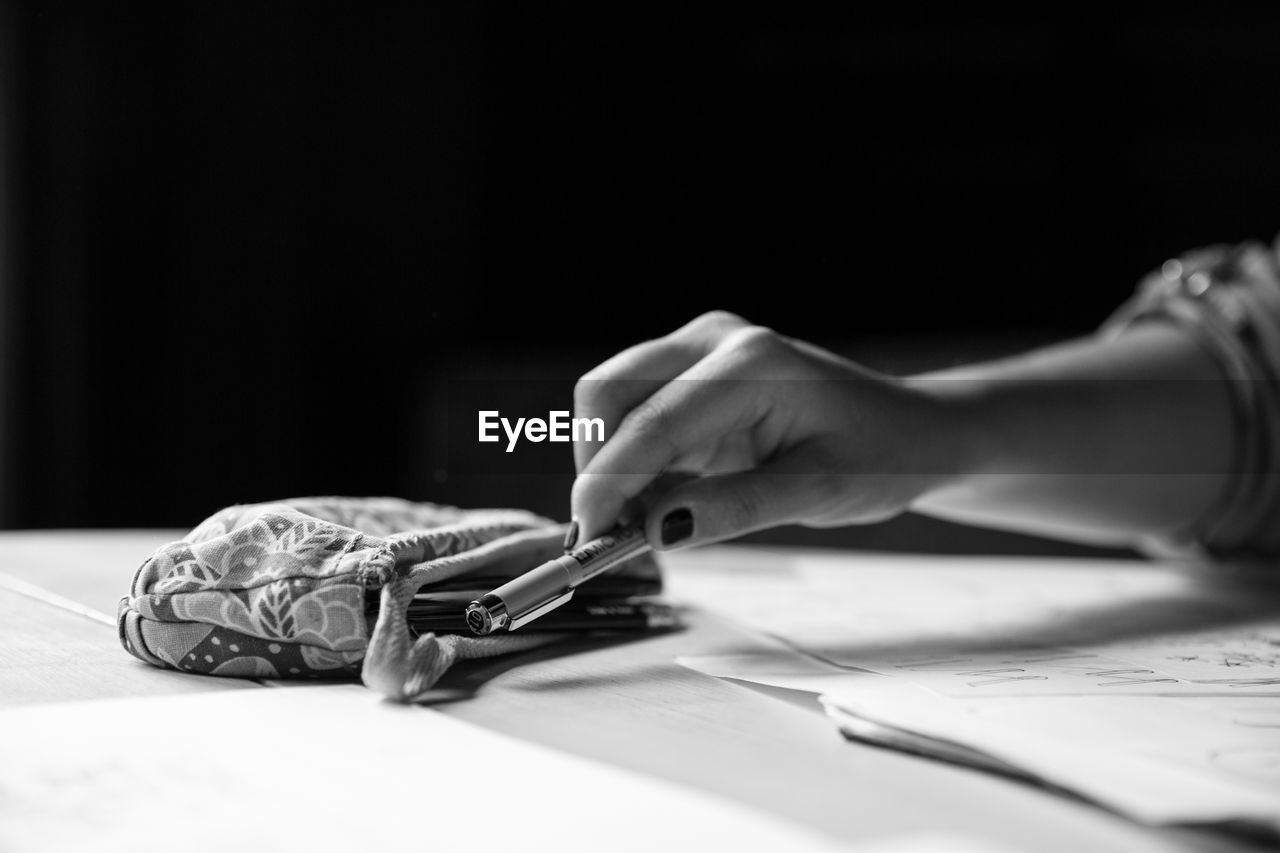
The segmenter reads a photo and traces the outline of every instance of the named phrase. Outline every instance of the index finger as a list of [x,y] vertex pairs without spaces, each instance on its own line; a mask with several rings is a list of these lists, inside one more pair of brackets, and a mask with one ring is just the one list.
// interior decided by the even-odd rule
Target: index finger
[[[630,347],[594,368],[579,379],[574,390],[574,418],[599,419],[603,423],[606,443],[612,428],[619,426],[625,416],[664,385],[691,367],[713,350],[727,334],[749,325],[746,320],[728,312],[716,311],[701,315],[668,335]],[[602,442],[574,442],[575,467],[581,473],[602,447]]]
[[600,535],[612,525],[629,501],[646,489],[671,463],[701,446],[758,420],[760,398],[754,383],[716,380],[704,360],[662,387],[623,418],[615,434],[598,451],[575,480],[571,500],[574,516],[579,520],[581,536],[588,538]]

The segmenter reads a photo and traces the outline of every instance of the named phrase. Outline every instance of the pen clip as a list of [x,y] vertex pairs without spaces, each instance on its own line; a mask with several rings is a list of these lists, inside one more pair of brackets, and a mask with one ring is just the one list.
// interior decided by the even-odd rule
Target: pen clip
[[525,625],[568,602],[573,597],[574,589],[569,589],[564,593],[547,601],[535,608],[517,617],[512,617],[506,630],[511,631],[516,630]]

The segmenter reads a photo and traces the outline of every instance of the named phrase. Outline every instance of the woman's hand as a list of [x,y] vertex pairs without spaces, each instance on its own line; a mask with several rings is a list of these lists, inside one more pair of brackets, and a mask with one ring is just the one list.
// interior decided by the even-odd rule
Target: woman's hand
[[[822,527],[885,519],[901,512],[926,491],[947,481],[957,469],[958,449],[944,403],[911,384],[874,373],[815,346],[787,338],[727,312],[711,312],[664,337],[629,348],[583,376],[575,388],[575,417],[604,419],[607,441],[575,443],[578,474],[572,493],[572,511],[579,524],[579,542],[600,534],[622,520],[637,502],[647,505],[647,538],[657,548],[710,542],[786,523]],[[662,492],[658,476],[675,471],[696,476]]]

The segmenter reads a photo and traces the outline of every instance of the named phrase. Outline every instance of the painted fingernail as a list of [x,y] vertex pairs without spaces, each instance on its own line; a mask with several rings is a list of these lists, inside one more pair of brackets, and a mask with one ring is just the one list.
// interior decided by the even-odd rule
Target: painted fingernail
[[689,509],[680,508],[670,512],[663,518],[661,526],[661,537],[664,545],[672,545],[689,538],[693,532],[693,518]]
[[563,547],[566,552],[571,550],[576,544],[579,537],[579,522],[575,517],[571,522],[566,532]]

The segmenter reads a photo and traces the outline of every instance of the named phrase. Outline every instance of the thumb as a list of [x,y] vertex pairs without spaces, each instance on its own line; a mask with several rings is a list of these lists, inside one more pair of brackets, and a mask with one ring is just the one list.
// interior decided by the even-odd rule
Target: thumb
[[830,478],[815,471],[807,473],[784,471],[772,465],[745,472],[698,478],[668,491],[649,507],[646,523],[646,538],[656,549],[665,550],[719,541],[744,534],[806,519],[825,497]]

